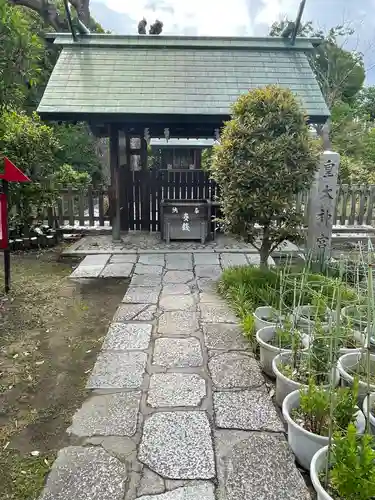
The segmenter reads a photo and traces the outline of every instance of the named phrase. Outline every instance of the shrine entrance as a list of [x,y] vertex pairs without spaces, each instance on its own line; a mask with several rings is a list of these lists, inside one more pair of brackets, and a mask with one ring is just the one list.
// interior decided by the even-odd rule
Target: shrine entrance
[[[94,34],[78,35],[75,40],[70,33],[50,35],[49,40],[63,47],[38,108],[38,113],[47,120],[86,121],[97,137],[109,137],[111,184],[109,192],[113,240],[119,240],[121,231],[135,230],[160,231],[160,205],[163,199],[188,200],[207,200],[212,202],[212,217],[216,217],[218,188],[203,170],[153,168],[148,152],[151,139],[199,139],[217,140],[222,126],[230,118],[231,106],[239,96],[253,88],[273,84],[290,88],[301,101],[311,123],[325,123],[330,114],[308,61],[307,54],[322,40],[299,38],[293,40],[280,37],[250,38],[156,36],[125,36]],[[138,138],[138,146],[131,147],[131,138]]]

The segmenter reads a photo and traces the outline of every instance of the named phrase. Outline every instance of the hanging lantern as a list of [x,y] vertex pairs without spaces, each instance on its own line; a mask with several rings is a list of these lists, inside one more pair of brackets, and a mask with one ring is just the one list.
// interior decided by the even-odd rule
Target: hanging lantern
[[150,130],[149,128],[145,128],[144,131],[144,138],[148,146],[150,143],[150,138],[151,138],[150,134]]
[[168,142],[170,137],[170,133],[169,128],[164,128],[164,136],[167,142]]

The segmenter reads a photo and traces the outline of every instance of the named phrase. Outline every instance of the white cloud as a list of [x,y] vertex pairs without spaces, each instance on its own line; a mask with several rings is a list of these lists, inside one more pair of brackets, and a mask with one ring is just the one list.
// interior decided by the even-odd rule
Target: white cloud
[[158,17],[164,22],[164,34],[181,33],[188,27],[194,26],[197,30],[197,35],[225,36],[236,35],[240,30],[243,35],[244,26],[249,26],[249,35],[250,33],[250,26],[247,7],[246,0],[188,0],[165,0],[163,3],[173,7],[173,14],[165,10],[156,8],[155,11],[145,8],[150,0],[139,0],[136,2],[133,0],[104,0],[108,7],[118,12],[126,13],[133,18],[139,20],[144,16],[151,22]]
[[[255,24],[266,24],[269,26],[274,22],[278,20],[284,16],[288,16],[294,19],[296,15],[298,7],[300,0],[261,0],[261,7],[258,7],[258,12],[256,15],[254,20]],[[251,0],[248,0],[250,4],[251,6]]]

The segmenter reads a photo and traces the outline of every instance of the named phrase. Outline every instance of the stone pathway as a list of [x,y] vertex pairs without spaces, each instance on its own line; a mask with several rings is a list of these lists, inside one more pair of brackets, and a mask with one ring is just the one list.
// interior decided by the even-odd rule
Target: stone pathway
[[285,439],[283,425],[273,403],[257,362],[249,352],[235,317],[215,292],[214,282],[225,266],[247,262],[255,255],[182,253],[178,254],[99,256],[87,256],[74,273],[72,277],[111,276],[132,276],[130,285],[115,315],[87,384],[91,394],[74,416],[69,430],[72,445],[61,450],[53,466],[40,500],[305,500],[311,498]]

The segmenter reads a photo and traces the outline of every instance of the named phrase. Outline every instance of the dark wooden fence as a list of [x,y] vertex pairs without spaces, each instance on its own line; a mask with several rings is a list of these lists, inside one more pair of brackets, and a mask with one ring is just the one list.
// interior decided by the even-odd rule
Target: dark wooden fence
[[[128,210],[121,209],[121,223],[123,229],[154,231],[160,231],[159,208],[160,201],[164,199],[209,199],[213,204],[213,217],[218,216],[218,206],[217,201],[219,193],[218,187],[215,182],[211,180],[205,172],[200,170],[183,170],[179,171],[163,170],[125,172],[121,180],[121,197]],[[46,216],[51,226],[55,220],[62,226],[83,226],[90,227],[97,226],[104,227],[110,225],[110,218],[108,214],[108,188],[94,188],[90,186],[84,190],[78,190],[71,188],[62,190],[59,198],[55,206],[48,210]],[[370,225],[375,224],[375,185],[359,186],[340,185],[338,189],[336,206],[334,216],[334,224],[348,226],[365,224]],[[306,225],[308,220],[308,193],[300,193],[296,199],[296,206],[304,212]]]
[[127,173],[127,178],[124,178],[121,184],[122,188],[127,191],[123,194],[123,198],[127,198],[129,209],[128,211],[121,210],[121,217],[122,227],[129,227],[130,230],[141,230],[160,231],[159,205],[163,199],[190,200],[195,199],[199,200],[206,199],[213,202],[213,216],[216,216],[218,207],[215,204],[218,197],[218,188],[215,182],[202,170],[183,170],[179,171],[163,170],[152,170],[148,171],[136,171]]

